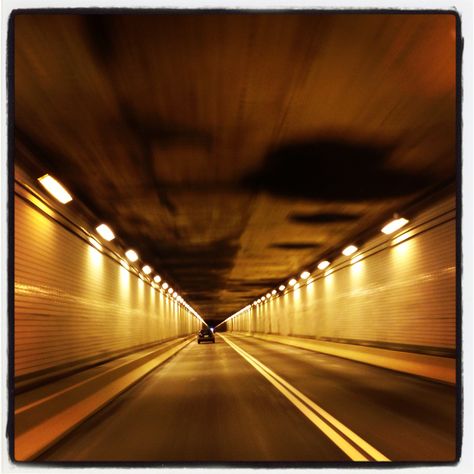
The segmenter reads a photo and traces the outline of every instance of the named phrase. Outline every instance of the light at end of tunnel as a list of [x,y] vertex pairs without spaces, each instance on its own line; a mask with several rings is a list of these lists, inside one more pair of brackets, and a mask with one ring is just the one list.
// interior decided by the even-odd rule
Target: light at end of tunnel
[[307,271],[303,271],[300,276],[301,276],[301,278],[305,280],[309,278],[310,274],[311,273]]
[[168,293],[171,294],[175,291],[173,289],[171,286],[168,290]]
[[274,289],[275,290],[272,290],[271,294],[274,295],[278,292]]
[[289,285],[293,287],[295,286],[297,282],[296,279],[292,278],[289,282]]
[[49,175],[46,174],[41,177],[37,179],[43,187],[56,199],[60,202],[64,204],[68,203],[68,202],[72,201],[72,197],[68,192],[56,179]]
[[320,262],[317,267],[319,270],[323,270],[327,268],[330,264],[330,262],[326,260],[324,260]]
[[100,236],[106,240],[106,241],[110,241],[114,239],[116,237],[115,236],[112,230],[105,224],[100,224],[96,229]]
[[279,286],[279,290],[282,291],[284,291],[285,287],[285,284],[284,286],[283,284]]
[[162,287],[164,290],[168,289],[169,286],[165,281],[162,285]]
[[155,275],[154,279],[153,277],[154,282],[159,283],[161,281],[161,277],[159,275]]
[[399,218],[393,220],[383,227],[381,230],[384,234],[391,234],[405,225],[409,222],[407,219],[403,218]]
[[102,250],[102,245],[94,238],[90,236],[88,239],[91,244],[98,250]]
[[349,245],[342,251],[343,255],[348,256],[349,256],[356,252],[358,249],[357,247],[353,245]]
[[131,262],[136,262],[134,261],[138,260],[138,254],[132,249],[130,249],[125,252],[125,254],[126,258]]
[[362,254],[360,254],[356,256],[351,259],[351,264],[354,264],[358,262],[363,258]]
[[151,273],[152,272],[152,268],[148,265],[144,265],[146,266],[143,266],[142,271],[147,275]]

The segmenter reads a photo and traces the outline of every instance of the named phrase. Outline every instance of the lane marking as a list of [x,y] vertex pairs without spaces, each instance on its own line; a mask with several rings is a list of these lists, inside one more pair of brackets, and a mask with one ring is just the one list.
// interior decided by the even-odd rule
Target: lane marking
[[[228,345],[229,345],[237,352],[289,400],[314,424],[346,454],[354,461],[391,461],[389,459],[351,430],[310,399],[289,383],[248,353],[224,336],[220,335]],[[334,429],[335,428],[354,444],[358,447],[358,450]]]
[[[166,350],[167,347],[172,345],[175,341],[166,341],[162,347],[149,351],[141,355],[136,355],[132,359],[133,353],[130,357],[130,359],[116,366],[114,366],[84,380],[79,381],[60,390],[23,406],[14,410],[14,414],[18,415],[24,412],[49,401],[90,382],[101,377],[126,366],[138,360],[149,356],[160,349]],[[191,342],[192,338],[189,338],[189,342]]]

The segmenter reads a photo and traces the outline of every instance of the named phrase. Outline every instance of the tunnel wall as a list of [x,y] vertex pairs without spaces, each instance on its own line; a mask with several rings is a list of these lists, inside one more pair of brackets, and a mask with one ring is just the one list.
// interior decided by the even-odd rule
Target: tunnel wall
[[333,272],[326,276],[320,270],[298,289],[290,291],[263,304],[252,307],[227,322],[227,330],[231,332],[307,337],[327,341],[339,342],[438,355],[454,355],[456,344],[456,288],[455,201],[454,197],[445,199],[411,219],[408,228],[390,237],[380,233],[360,247],[363,259],[351,265],[351,257],[341,257],[332,264]]
[[117,261],[95,248],[85,239],[69,230],[23,198],[15,196],[14,257],[14,337],[15,381],[21,381],[30,377],[45,376],[58,370],[90,364],[135,349],[195,332],[201,327],[201,322],[173,299],[166,296],[131,272],[122,267]]

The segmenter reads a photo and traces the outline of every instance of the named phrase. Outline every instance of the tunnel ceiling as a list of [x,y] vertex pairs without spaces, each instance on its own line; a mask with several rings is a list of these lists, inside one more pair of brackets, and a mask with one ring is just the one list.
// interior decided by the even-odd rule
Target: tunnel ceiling
[[455,17],[450,15],[256,14],[62,15],[16,15],[14,51],[15,121],[17,160],[33,160],[58,177],[101,220],[108,221],[122,240],[137,249],[145,261],[169,278],[185,298],[207,320],[222,320],[287,278],[413,200],[433,186],[455,176]]

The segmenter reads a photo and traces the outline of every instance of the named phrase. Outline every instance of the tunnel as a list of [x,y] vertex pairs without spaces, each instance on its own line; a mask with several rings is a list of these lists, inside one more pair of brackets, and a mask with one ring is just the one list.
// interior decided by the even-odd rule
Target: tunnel
[[9,457],[19,466],[241,466],[336,466],[453,464],[461,457],[460,282],[459,42],[459,16],[452,11],[427,12],[295,11],[19,11],[10,17],[9,184]]

